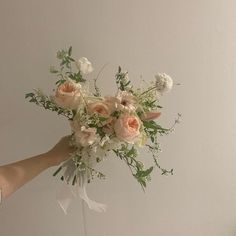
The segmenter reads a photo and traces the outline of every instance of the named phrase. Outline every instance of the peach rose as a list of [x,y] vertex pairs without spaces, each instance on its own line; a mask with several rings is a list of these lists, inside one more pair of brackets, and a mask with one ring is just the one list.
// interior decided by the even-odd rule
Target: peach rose
[[141,119],[145,121],[153,120],[159,118],[161,114],[161,112],[149,112],[145,113],[144,115],[142,115]]
[[114,128],[117,138],[118,138],[123,141],[130,143],[133,143],[140,133],[140,125],[141,127],[140,121],[138,117],[133,115],[124,115],[117,119],[116,124],[115,122]]
[[68,80],[59,86],[58,87],[55,96],[52,97],[53,101],[59,106],[63,108],[70,109],[76,109],[78,106],[80,102],[81,98],[81,85],[69,79]]
[[75,133],[75,138],[77,143],[83,146],[87,146],[91,145],[96,141],[97,137],[96,132],[96,128],[87,128],[84,126],[82,126],[80,130]]
[[101,116],[104,117],[108,117],[110,115],[110,111],[109,107],[105,102],[99,101],[100,102],[96,102],[90,103],[88,105],[88,112],[92,114],[95,113],[96,113]]

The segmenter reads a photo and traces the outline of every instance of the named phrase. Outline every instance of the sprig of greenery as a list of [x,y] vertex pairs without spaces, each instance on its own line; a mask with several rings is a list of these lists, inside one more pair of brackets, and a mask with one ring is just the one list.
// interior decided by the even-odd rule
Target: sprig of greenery
[[157,168],[161,170],[162,174],[161,172],[162,175],[166,175],[170,174],[173,175],[173,169],[168,170],[164,168],[161,167],[158,161],[158,155],[160,151],[160,149],[159,144],[155,143],[157,144],[153,145],[146,144],[146,146],[149,150],[151,153],[155,164]]
[[72,53],[72,47],[70,46],[68,50],[59,50],[57,53],[57,57],[60,61],[61,59],[60,66],[64,66],[64,65],[69,69],[71,69],[71,62],[72,62],[76,61],[71,57]]
[[108,118],[107,117],[99,116],[98,114],[94,113],[92,116],[88,117],[86,123],[89,127],[94,128],[96,128],[97,132],[102,140],[103,136],[104,138],[106,134],[104,131],[104,127],[105,123],[103,122],[107,121]]
[[162,108],[162,106],[160,106],[157,99],[155,98],[157,97],[147,96],[145,97],[143,97],[139,99],[139,103],[142,108],[143,111],[147,112],[151,110],[157,110]]
[[154,110],[157,110],[162,108],[162,106],[160,106],[155,87],[154,88],[153,86],[148,88],[142,92],[142,90],[138,89],[135,92],[135,96],[137,97],[139,106],[140,106],[141,110],[144,110],[142,111],[146,112]]
[[29,99],[29,102],[34,103],[39,106],[43,107],[44,109],[54,111],[52,112],[57,112],[58,115],[62,115],[66,117],[70,120],[73,119],[74,114],[76,114],[73,111],[58,107],[49,97],[45,95],[39,90],[34,90],[34,92],[28,93],[25,96],[26,99]]
[[113,149],[113,151],[116,155],[118,157],[125,162],[128,166],[132,174],[139,183],[144,191],[147,184],[147,181],[150,181],[151,178],[150,175],[153,169],[152,165],[150,168],[146,169],[145,168],[142,162],[138,161],[136,158],[138,154],[136,149],[134,145],[131,146],[131,147],[127,144],[122,144],[120,149]]
[[122,72],[120,65],[118,68],[118,71],[115,76],[116,80],[116,84],[117,84],[119,90],[123,91],[127,91],[132,92],[132,90],[130,88],[131,81],[128,78],[128,72]]
[[151,120],[149,121],[143,121],[143,125],[145,133],[146,133],[147,137],[149,137],[152,143],[156,143],[157,135],[160,134],[160,135],[167,134],[172,130],[170,129],[164,128],[156,123],[155,121]]
[[75,60],[72,56],[72,47],[68,47],[70,48],[67,50],[59,50],[57,53],[57,60],[58,58],[60,62],[59,65],[59,69],[56,69],[54,66],[50,67],[50,72],[56,75],[58,79],[56,82],[56,83],[58,86],[62,84],[66,81],[66,78],[69,78],[73,80],[77,83],[85,82],[86,81],[83,77],[80,71],[74,72],[73,73],[73,69],[72,62],[75,62]]
[[100,70],[99,72],[94,80],[94,87],[95,91],[94,96],[97,97],[101,97],[101,92],[98,86],[97,87],[97,82],[99,77],[104,69],[107,65],[106,63]]

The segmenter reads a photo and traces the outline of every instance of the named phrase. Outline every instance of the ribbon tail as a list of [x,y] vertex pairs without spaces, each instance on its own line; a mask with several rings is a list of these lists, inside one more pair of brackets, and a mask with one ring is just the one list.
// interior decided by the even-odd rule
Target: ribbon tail
[[71,202],[75,196],[69,185],[65,183],[63,183],[63,184],[57,195],[57,201],[64,213],[67,214],[68,209]]
[[86,182],[87,184],[86,178],[84,173],[79,172],[79,183],[77,188],[77,192],[81,199],[83,199],[87,204],[89,208],[97,212],[105,212],[106,210],[106,205],[101,203],[99,203],[90,199],[87,194],[86,187]]

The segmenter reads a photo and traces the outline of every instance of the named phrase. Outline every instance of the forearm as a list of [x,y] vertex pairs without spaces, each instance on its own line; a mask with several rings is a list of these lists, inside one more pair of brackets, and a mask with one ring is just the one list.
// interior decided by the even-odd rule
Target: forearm
[[2,197],[4,198],[10,195],[23,185],[31,180],[38,175],[43,171],[52,166],[58,165],[63,162],[70,158],[70,153],[72,153],[75,149],[69,145],[70,136],[65,136],[50,150],[46,153],[29,158],[18,162],[3,166],[0,166],[0,189],[2,193]]
[[23,185],[31,180],[38,175],[43,171],[52,166],[55,165],[54,160],[48,153],[47,153],[29,158],[15,163],[0,167],[0,187],[2,190],[2,197],[4,198],[10,195]]

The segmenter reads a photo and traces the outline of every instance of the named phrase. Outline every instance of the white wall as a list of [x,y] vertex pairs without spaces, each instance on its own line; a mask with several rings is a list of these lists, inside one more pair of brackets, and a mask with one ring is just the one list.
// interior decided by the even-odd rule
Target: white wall
[[55,51],[73,45],[75,55],[89,57],[94,64],[98,73],[102,65],[108,62],[109,64],[100,83],[104,88],[104,93],[109,93],[115,86],[113,76],[119,64],[128,69],[136,84],[140,75],[150,82],[154,73],[166,71],[182,86],[176,86],[171,94],[163,98],[162,104],[165,108],[161,123],[169,126],[174,119],[177,112],[182,112],[183,120],[172,135],[162,138],[163,150],[161,157],[161,165],[175,168],[175,176],[165,178],[158,173],[153,174],[153,180],[144,195],[123,164],[113,158],[104,163],[109,179],[105,182],[97,182],[89,187],[89,194],[95,198],[108,204],[108,211],[104,214],[97,214],[85,208],[85,218],[83,214],[81,202],[76,200],[66,217],[59,208],[55,200],[56,189],[61,184],[51,177],[53,169],[47,171],[20,190],[0,207],[0,236],[55,236],[71,235],[100,236],[131,236],[151,235],[170,236],[174,235],[187,236],[236,236],[236,160],[235,156],[236,124],[235,92],[236,60],[236,2],[232,0],[149,0],[145,1],[137,0],[72,0],[68,1],[58,0],[41,1],[37,0],[1,0],[0,5],[0,131],[1,165],[46,151],[63,135],[69,133],[69,128],[64,119],[24,101],[24,94],[35,87],[40,87],[49,92],[54,82],[48,71],[48,66],[55,63]]

